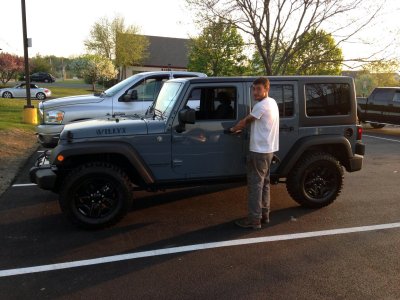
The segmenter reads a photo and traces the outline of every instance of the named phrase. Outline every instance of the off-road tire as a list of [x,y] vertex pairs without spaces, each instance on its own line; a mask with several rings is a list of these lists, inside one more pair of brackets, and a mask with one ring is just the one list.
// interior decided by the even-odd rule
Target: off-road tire
[[337,197],[340,193],[343,185],[343,177],[344,175],[343,168],[340,163],[335,157],[328,153],[320,152],[310,152],[301,157],[301,158],[287,177],[286,186],[289,193],[292,198],[303,207],[312,208],[320,208],[331,204]]
[[[107,227],[112,225],[119,221],[128,211],[131,208],[133,199],[132,186],[128,176],[117,166],[103,162],[92,162],[80,166],[73,170],[66,176],[61,184],[61,188],[59,196],[59,203],[62,211],[68,219],[78,226],[87,229],[95,229]],[[91,214],[98,214],[98,216],[92,216]],[[100,215],[102,211],[106,215]]]
[[386,126],[384,125],[386,124],[374,123],[370,123],[371,126],[375,129],[380,129]]

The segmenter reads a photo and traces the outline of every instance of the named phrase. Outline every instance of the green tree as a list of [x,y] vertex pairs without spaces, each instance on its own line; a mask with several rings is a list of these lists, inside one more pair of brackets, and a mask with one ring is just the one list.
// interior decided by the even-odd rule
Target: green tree
[[[312,34],[313,29],[318,31],[324,28],[329,28],[329,33],[334,33],[338,38],[337,45],[355,38],[360,31],[366,28],[375,17],[383,6],[379,1],[370,5],[360,5],[362,0],[315,1],[307,0],[274,1],[259,0],[186,0],[189,7],[195,11],[197,20],[201,22],[208,22],[217,19],[234,26],[243,33],[250,37],[261,58],[266,75],[284,75],[291,71],[289,64],[293,63],[301,53],[307,53],[311,39],[318,39],[318,35]],[[297,68],[304,70],[313,69],[309,63],[304,66],[298,64]],[[357,57],[349,60],[360,62],[368,58]],[[354,19],[355,14],[360,17]],[[303,57],[302,62],[308,58]],[[333,62],[325,60],[325,63]]]
[[400,86],[399,74],[400,68],[400,61],[393,59],[391,60],[382,60],[374,62],[369,63],[363,66],[361,71],[357,75],[355,79],[357,95],[364,96],[368,96],[372,91],[376,87],[381,87]]
[[127,33],[122,32],[117,35],[116,46],[116,57],[115,62],[116,66],[121,67],[121,78],[126,78],[126,67],[128,66],[137,65],[141,64],[143,60],[147,57],[147,51],[149,43],[147,37],[137,34],[138,30],[133,28]]
[[39,54],[36,55],[36,56],[30,59],[30,69],[31,73],[41,72],[45,72],[50,73],[52,67],[50,62],[48,58],[44,57],[43,57]]
[[377,85],[376,81],[374,77],[374,76],[367,72],[363,71],[364,72],[360,72],[360,74],[356,76],[355,80],[356,92],[357,96],[366,97],[368,96]]
[[[314,29],[304,35],[293,48],[298,49],[295,55],[287,62],[282,74],[289,75],[340,75],[342,70],[341,66],[343,61],[343,57],[342,50],[337,45],[331,34],[329,34],[322,30],[318,31]],[[255,74],[267,74],[266,70],[260,54],[257,50],[253,55],[251,66],[252,69]],[[279,60],[285,50],[285,45],[277,51],[277,60],[271,65],[274,70]]]
[[139,31],[138,27],[131,25],[126,25],[123,17],[118,16],[111,20],[105,17],[102,18],[92,26],[90,33],[90,37],[84,42],[86,49],[90,52],[107,58],[113,61],[117,67],[121,67],[121,71],[126,75],[126,66],[131,65],[137,65],[141,63],[146,56],[146,52],[148,48],[148,40],[145,36],[139,35]]
[[201,34],[196,38],[191,39],[189,47],[189,58],[188,69],[194,71],[203,72],[211,76],[219,76],[242,75],[246,73],[247,69],[246,63],[247,57],[243,54],[245,45],[243,39],[234,26],[225,23],[220,20],[210,23],[203,29]]
[[117,75],[117,71],[112,62],[107,58],[103,57],[99,55],[93,55],[87,54],[73,61],[70,66],[75,72],[85,79],[86,82],[92,84],[92,89],[94,92],[96,88],[96,84],[102,80],[108,80],[113,78]]
[[311,75],[340,75],[342,70],[341,66],[344,58],[343,57],[342,51],[332,36],[323,30],[316,30],[314,29],[304,34],[295,47],[298,50],[292,59],[287,68],[286,74]]

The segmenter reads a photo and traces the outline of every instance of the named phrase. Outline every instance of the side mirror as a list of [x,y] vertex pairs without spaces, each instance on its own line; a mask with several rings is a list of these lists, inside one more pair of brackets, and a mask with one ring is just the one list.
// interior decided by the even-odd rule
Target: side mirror
[[137,90],[132,90],[128,91],[124,96],[123,94],[123,102],[130,102],[134,101],[138,99],[138,95]]
[[180,111],[178,115],[178,119],[180,124],[195,124],[196,116],[196,111],[193,109],[189,108],[185,108]]

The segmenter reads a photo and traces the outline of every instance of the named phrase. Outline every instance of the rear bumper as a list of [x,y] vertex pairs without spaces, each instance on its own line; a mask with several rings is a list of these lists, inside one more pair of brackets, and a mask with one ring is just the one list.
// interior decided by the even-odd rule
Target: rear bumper
[[357,142],[355,146],[355,155],[349,159],[349,161],[347,169],[348,172],[353,172],[358,171],[362,169],[363,161],[363,157],[365,153],[365,145],[362,143],[361,142]]
[[365,145],[363,143],[359,142],[357,142],[355,146],[355,154],[360,155],[362,155],[362,157],[365,153]]
[[349,168],[346,170],[349,172],[353,172],[358,171],[362,169],[363,161],[363,156],[356,154],[355,156],[349,159]]

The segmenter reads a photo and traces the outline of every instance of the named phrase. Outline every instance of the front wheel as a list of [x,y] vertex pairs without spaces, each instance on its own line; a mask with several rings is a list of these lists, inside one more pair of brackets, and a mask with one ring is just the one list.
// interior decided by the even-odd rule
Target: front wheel
[[2,95],[3,98],[9,98],[9,99],[14,97],[12,96],[11,92],[6,91],[6,93],[5,91]]
[[318,208],[326,206],[333,202],[340,193],[343,185],[343,169],[340,163],[335,157],[328,153],[320,152],[315,153],[310,153],[303,156],[288,176],[286,186],[289,193],[294,200],[304,207],[313,208]]
[[46,95],[44,93],[40,92],[36,94],[36,98],[39,100],[45,100],[46,99]]
[[59,201],[61,209],[66,216],[74,223],[80,227],[88,229],[95,229],[110,226],[119,221],[128,211],[132,203],[132,194],[131,183],[127,175],[117,166],[111,164],[100,162],[83,165],[77,168],[68,175],[61,184],[62,187],[60,192]]

